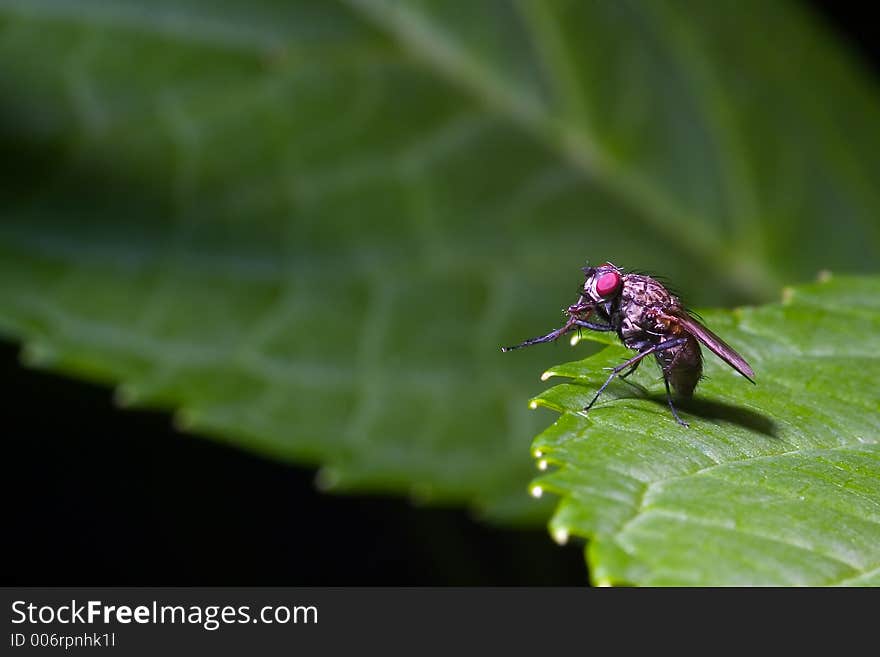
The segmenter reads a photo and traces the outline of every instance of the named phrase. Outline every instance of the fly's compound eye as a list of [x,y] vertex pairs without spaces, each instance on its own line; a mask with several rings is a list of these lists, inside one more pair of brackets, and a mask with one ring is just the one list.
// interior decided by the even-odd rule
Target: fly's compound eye
[[604,273],[597,279],[595,289],[600,296],[605,297],[614,293],[620,287],[621,281],[620,275],[615,271],[610,271],[605,273]]

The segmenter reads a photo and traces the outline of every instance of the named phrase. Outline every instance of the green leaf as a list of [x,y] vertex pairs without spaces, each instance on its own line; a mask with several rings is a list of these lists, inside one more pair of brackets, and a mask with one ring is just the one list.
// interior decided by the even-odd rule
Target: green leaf
[[707,323],[748,360],[757,374],[755,387],[706,351],[706,374],[693,401],[678,405],[690,428],[680,427],[672,418],[656,368],[642,367],[635,375],[642,387],[615,382],[586,417],[579,413],[608,374],[602,368],[630,356],[633,352],[613,346],[587,359],[552,368],[547,373],[571,379],[539,395],[533,403],[562,412],[557,422],[534,440],[533,450],[542,468],[557,467],[533,484],[538,492],[547,491],[563,496],[550,525],[558,541],[574,535],[588,538],[587,556],[593,581],[601,584],[690,585],[771,585],[880,584],[880,362],[880,278],[835,277],[820,283],[787,290],[784,303],[754,308],[703,313]]
[[[120,403],[176,409],[181,426],[280,459],[323,466],[319,483],[335,490],[403,491],[423,500],[469,504],[497,520],[542,521],[550,510],[525,494],[533,467],[525,447],[540,423],[520,402],[541,390],[535,375],[547,352],[500,354],[497,347],[549,329],[577,284],[585,258],[662,271],[695,303],[717,304],[773,298],[782,282],[811,279],[820,267],[865,269],[880,256],[880,199],[871,173],[880,169],[877,95],[854,63],[813,17],[788,3],[332,2],[155,0],[0,0],[0,141],[5,149],[0,229],[0,331],[24,343],[27,362],[116,385]],[[828,217],[834,220],[834,249],[828,249]]]

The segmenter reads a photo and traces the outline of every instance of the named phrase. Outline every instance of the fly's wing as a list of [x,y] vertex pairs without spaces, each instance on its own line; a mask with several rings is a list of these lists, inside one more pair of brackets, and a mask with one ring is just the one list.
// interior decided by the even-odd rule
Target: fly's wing
[[677,320],[685,329],[696,337],[709,349],[716,355],[754,384],[754,372],[744,358],[719,337],[698,321],[691,316],[682,308],[669,313],[671,319]]

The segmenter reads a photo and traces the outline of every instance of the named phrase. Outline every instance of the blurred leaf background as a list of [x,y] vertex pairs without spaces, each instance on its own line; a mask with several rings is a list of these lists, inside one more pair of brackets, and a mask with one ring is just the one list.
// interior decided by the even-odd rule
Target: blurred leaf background
[[813,279],[819,270],[870,271],[880,253],[880,197],[871,175],[880,168],[880,107],[874,81],[811,7],[791,2],[309,2],[161,0],[0,0],[0,141],[5,149],[0,230],[0,331],[23,344],[26,363],[112,384],[121,405],[173,409],[179,427],[282,461],[316,466],[323,490],[390,492],[424,502],[463,505],[501,525],[540,526],[551,510],[525,493],[534,469],[527,447],[550,415],[529,413],[525,401],[542,389],[537,375],[560,358],[540,349],[502,356],[498,347],[553,328],[582,278],[578,268],[589,259],[662,272],[693,305],[731,305],[776,299],[783,284]]

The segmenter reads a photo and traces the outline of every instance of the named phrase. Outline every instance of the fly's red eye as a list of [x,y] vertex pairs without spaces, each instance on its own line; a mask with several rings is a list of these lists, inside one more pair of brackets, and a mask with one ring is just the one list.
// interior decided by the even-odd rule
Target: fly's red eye
[[608,296],[617,290],[621,282],[621,276],[615,271],[611,271],[603,274],[596,280],[596,292],[601,296]]

